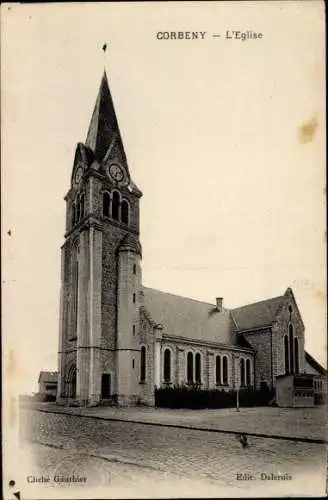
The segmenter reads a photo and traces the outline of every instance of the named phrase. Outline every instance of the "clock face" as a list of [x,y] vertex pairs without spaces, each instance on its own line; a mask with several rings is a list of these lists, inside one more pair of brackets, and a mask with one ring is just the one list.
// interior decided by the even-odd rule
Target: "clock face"
[[75,178],[75,183],[78,185],[80,182],[82,178],[83,174],[83,169],[82,167],[78,167],[77,171],[76,169]]
[[111,164],[109,168],[109,174],[116,182],[120,182],[123,181],[124,177],[124,171],[122,167],[117,164]]

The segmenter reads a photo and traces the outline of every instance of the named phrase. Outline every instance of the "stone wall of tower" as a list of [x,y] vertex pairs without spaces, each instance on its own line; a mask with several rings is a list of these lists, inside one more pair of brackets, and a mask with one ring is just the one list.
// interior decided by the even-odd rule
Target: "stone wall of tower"
[[116,364],[116,390],[120,404],[128,404],[138,400],[140,392],[140,334],[139,330],[140,326],[140,300],[141,278],[141,269],[140,264],[141,258],[139,254],[129,249],[121,249],[118,254],[117,285],[117,332],[116,345],[117,351]]

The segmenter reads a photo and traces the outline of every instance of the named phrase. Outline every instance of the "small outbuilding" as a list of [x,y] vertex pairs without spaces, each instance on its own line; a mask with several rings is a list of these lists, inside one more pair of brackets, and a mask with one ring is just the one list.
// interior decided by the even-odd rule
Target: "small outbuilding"
[[276,404],[280,407],[311,407],[315,405],[315,398],[314,381],[317,377],[312,374],[290,374],[288,375],[281,375],[276,378]]
[[41,371],[39,375],[38,381],[39,387],[39,393],[45,395],[50,395],[56,397],[57,392],[58,376],[58,372],[56,371],[51,372],[49,371]]

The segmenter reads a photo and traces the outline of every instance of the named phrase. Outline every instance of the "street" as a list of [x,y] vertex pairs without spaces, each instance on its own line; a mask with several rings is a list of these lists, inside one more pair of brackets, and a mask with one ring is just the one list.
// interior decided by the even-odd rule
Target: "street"
[[[107,496],[132,497],[177,496],[246,496],[279,494],[290,495],[323,494],[325,482],[325,445],[309,443],[293,442],[276,439],[249,437],[247,447],[243,448],[237,436],[213,432],[163,427],[127,422],[97,420],[92,417],[47,413],[21,408],[20,438],[26,453],[30,453],[33,469],[28,473],[36,476],[49,475],[51,479],[56,475],[64,476],[73,475],[87,477],[87,484],[60,484],[61,489],[75,487],[87,498],[89,489],[96,495],[94,488],[105,489]],[[262,479],[274,476],[288,475],[290,479]],[[45,489],[58,485],[51,480]],[[27,484],[27,488],[35,488],[34,484]]]

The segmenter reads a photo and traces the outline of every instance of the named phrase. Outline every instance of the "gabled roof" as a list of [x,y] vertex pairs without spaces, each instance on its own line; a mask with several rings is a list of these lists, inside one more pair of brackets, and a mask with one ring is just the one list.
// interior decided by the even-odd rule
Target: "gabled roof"
[[101,162],[105,156],[112,143],[115,143],[126,160],[123,146],[113,102],[109,88],[106,72],[104,71],[99,90],[96,102],[92,116],[85,144],[93,151],[95,158],[98,162]]
[[41,371],[39,375],[38,383],[39,382],[57,382],[58,378],[58,372],[56,371],[53,372],[49,371]]
[[305,352],[305,360],[317,371],[321,374],[323,375],[327,375],[327,370],[316,360],[306,351]]
[[202,340],[234,345],[234,334],[232,333],[230,311],[223,309],[220,313],[216,309],[216,305],[196,300],[175,295],[146,287],[143,287],[144,303],[144,307],[156,324],[162,325],[164,334],[198,340]]
[[236,324],[238,330],[244,331],[271,325],[275,319],[275,318],[280,307],[286,299],[285,296],[280,296],[273,298],[250,304],[242,307],[236,308],[231,310],[231,313]]

